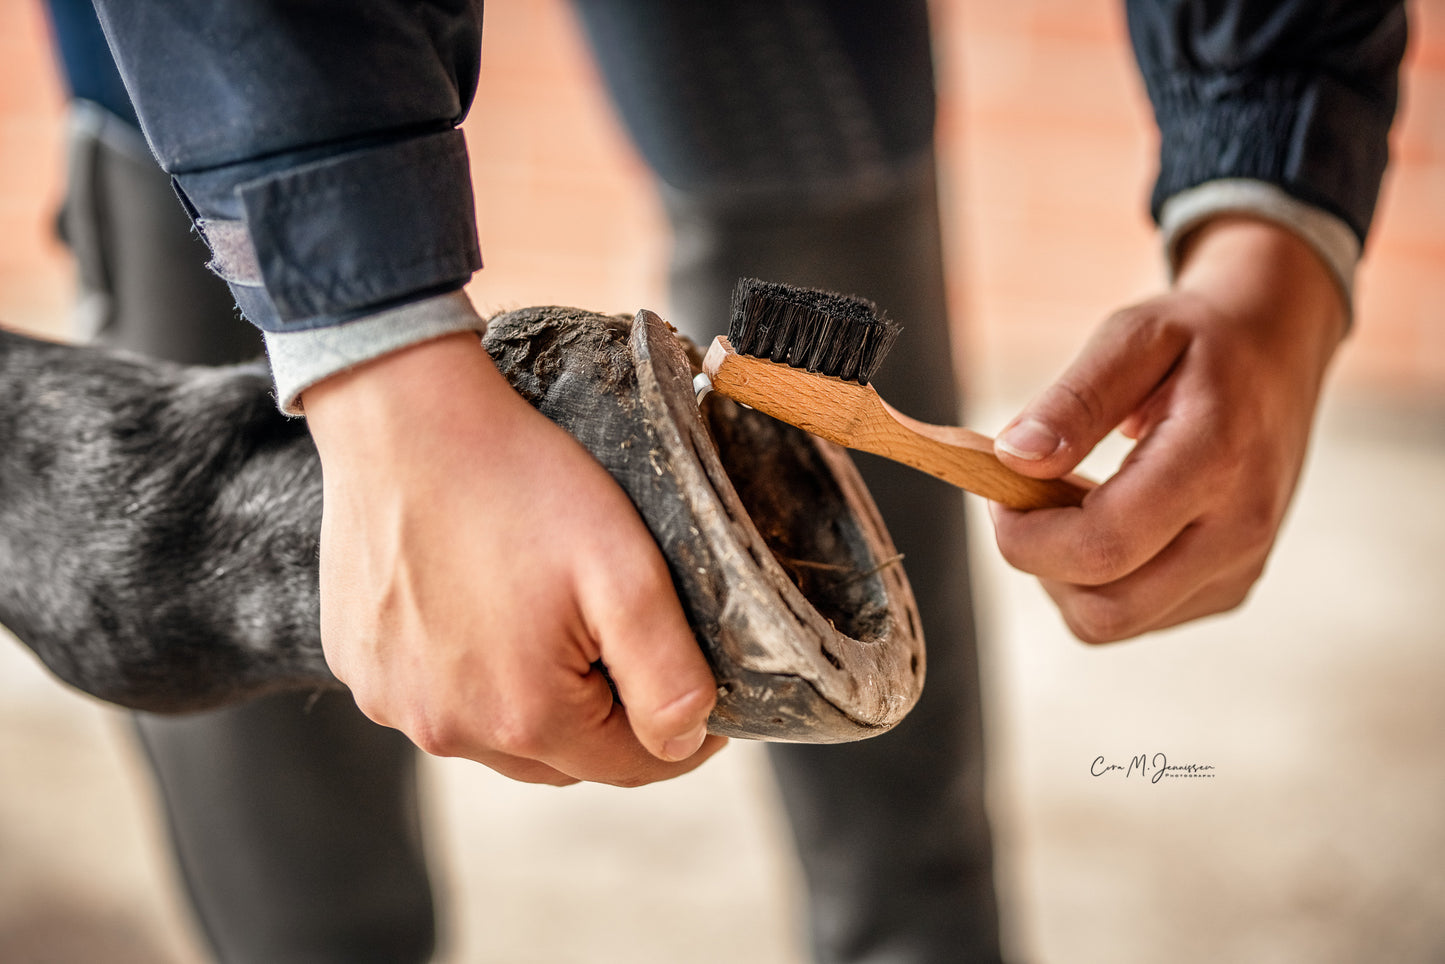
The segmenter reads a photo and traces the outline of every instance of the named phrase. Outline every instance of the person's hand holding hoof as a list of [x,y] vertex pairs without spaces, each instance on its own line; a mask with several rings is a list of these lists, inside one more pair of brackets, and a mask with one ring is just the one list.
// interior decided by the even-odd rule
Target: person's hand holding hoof
[[[602,467],[569,435],[528,405],[501,376],[472,334],[459,334],[412,346],[325,381],[304,392],[305,409],[324,465],[324,507],[321,550],[321,636],[329,664],[370,718],[401,730],[427,753],[471,758],[517,780],[561,785],[581,780],[629,786],[675,777],[697,767],[726,743],[704,732],[716,696],[713,675],[689,628],[657,546],[626,496]],[[618,703],[600,666],[605,666],[618,692]]]

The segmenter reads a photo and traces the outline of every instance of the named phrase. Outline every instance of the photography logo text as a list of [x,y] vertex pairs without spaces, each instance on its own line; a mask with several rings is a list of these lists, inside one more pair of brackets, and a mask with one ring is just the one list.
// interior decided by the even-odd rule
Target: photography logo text
[[1213,779],[1217,769],[1211,764],[1192,762],[1171,762],[1163,751],[1151,754],[1143,753],[1134,756],[1123,762],[1112,761],[1101,755],[1094,758],[1089,769],[1091,776],[1098,778],[1106,777],[1143,780],[1154,785],[1164,780],[1181,779]]

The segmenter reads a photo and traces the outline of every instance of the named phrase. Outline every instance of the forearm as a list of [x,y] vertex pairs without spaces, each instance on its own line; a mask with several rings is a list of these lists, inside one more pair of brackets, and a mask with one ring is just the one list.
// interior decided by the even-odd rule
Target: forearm
[[[452,11],[372,0],[339,17],[331,3],[260,4],[222,0],[134,4],[99,0],[99,13],[153,150],[213,248],[213,268],[226,279],[246,318],[286,343],[289,368],[277,372],[283,396],[291,396],[321,375],[317,360],[329,358],[334,372],[375,356],[378,346],[391,348],[456,329],[481,327],[474,314],[451,298],[410,313],[406,307],[460,289],[480,265],[466,148],[459,124],[474,94],[480,38],[481,0]],[[366,318],[366,332],[327,332],[303,350],[311,360],[298,372],[306,332],[343,326]]]

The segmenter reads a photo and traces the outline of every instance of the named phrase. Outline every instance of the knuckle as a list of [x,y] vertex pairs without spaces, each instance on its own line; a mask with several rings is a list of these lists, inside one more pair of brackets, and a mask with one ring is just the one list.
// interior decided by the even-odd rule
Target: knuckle
[[411,720],[405,731],[414,744],[425,753],[438,757],[453,757],[465,755],[465,741],[460,730],[453,722],[438,719],[428,714],[420,714]]
[[1027,571],[1024,564],[1025,557],[1022,551],[1022,543],[1013,536],[1010,528],[1004,522],[996,523],[995,537],[997,548],[1004,561],[1014,568]]
[[1230,581],[1218,596],[1211,610],[1211,614],[1223,613],[1236,609],[1247,601],[1258,578],[1263,574],[1264,564],[1262,560],[1248,566],[1237,578]]
[[1095,528],[1085,533],[1078,546],[1077,555],[1079,570],[1079,581],[1087,585],[1101,585],[1115,580],[1130,572],[1130,554],[1127,540],[1115,530]]
[[619,629],[636,625],[639,618],[653,615],[657,610],[659,600],[676,593],[667,565],[654,545],[649,545],[636,552],[620,553],[598,572],[598,580],[589,585],[586,597],[586,609],[601,621],[601,628]]
[[1182,616],[1172,619],[1170,626],[1189,621],[1227,613],[1241,606],[1249,596],[1249,586],[1240,584],[1215,593],[1211,597]]
[[506,764],[489,764],[491,768],[508,778],[522,783],[560,787],[573,785],[581,782],[578,778],[571,776],[544,764],[536,763],[526,763],[518,764],[509,760]]
[[597,607],[608,613],[622,625],[629,625],[634,615],[646,611],[658,590],[660,583],[655,573],[647,563],[635,561],[612,572],[613,584],[607,597],[598,603]]
[[1249,587],[1240,587],[1222,600],[1212,614],[1217,614],[1232,611],[1245,603],[1250,594]]
[[1135,634],[1137,630],[1133,616],[1118,600],[1095,594],[1085,594],[1075,599],[1064,616],[1072,632],[1084,642],[1093,645],[1119,641]]
[[1102,422],[1105,416],[1105,406],[1102,398],[1095,387],[1085,382],[1071,378],[1065,378],[1056,384],[1048,405],[1062,417],[1066,424],[1097,426]]
[[1143,352],[1165,340],[1174,340],[1180,335],[1180,322],[1176,316],[1177,306],[1171,301],[1168,305],[1155,299],[1118,310],[1106,320],[1105,325],[1122,334],[1132,355]]
[[351,688],[352,698],[358,710],[366,717],[378,725],[390,727],[394,726],[390,712],[385,702],[371,689],[363,687]]
[[530,760],[540,759],[547,754],[548,743],[544,736],[546,729],[539,713],[515,707],[512,712],[494,722],[489,731],[489,742],[493,750],[512,756]]
[[620,788],[629,789],[637,788],[653,782],[653,778],[641,772],[631,772],[626,774],[614,775],[608,779],[606,783]]
[[1235,532],[1244,552],[1250,554],[1265,554],[1273,544],[1277,529],[1278,511],[1271,501],[1262,498],[1248,501],[1240,509],[1235,524]]
[[1251,593],[1258,580],[1262,578],[1266,569],[1267,561],[1264,557],[1260,557],[1247,567],[1237,591],[1237,597],[1229,608],[1233,608],[1243,603]]
[[655,606],[658,599],[676,593],[671,574],[660,552],[647,551],[632,560],[629,569],[625,571],[620,599],[630,611],[643,611]]

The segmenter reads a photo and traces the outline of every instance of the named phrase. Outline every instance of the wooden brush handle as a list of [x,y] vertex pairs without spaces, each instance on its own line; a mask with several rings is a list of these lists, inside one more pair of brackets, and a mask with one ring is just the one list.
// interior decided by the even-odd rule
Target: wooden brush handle
[[1026,509],[1077,506],[1094,484],[1080,477],[1042,480],[1024,476],[1003,465],[993,453],[992,439],[967,429],[923,423],[899,412],[883,401],[871,387],[736,353],[721,336],[712,345],[702,365],[717,392],[839,445],[892,459],[1011,508]]
[[992,438],[962,427],[942,426],[921,422],[898,411],[880,398],[879,404],[898,431],[889,430],[887,440],[888,452],[868,450],[922,470],[966,490],[1015,509],[1031,509],[1078,506],[1094,484],[1076,475],[1061,479],[1037,479],[1017,473],[1001,463],[995,455]]

